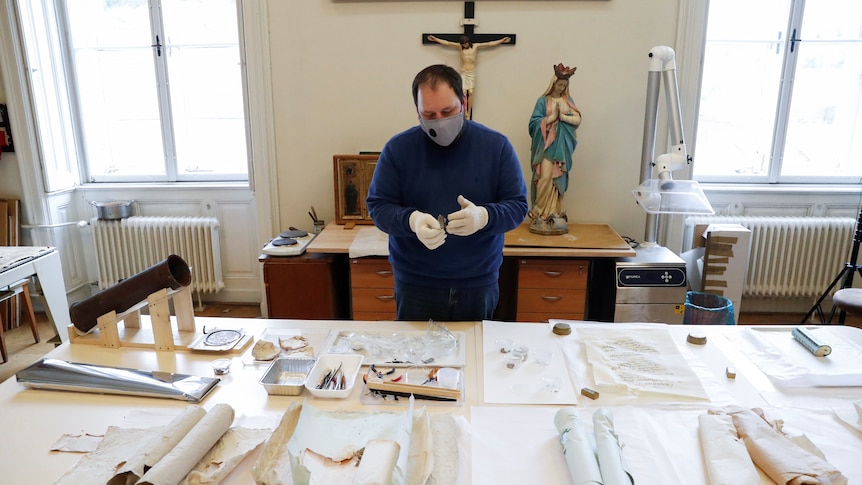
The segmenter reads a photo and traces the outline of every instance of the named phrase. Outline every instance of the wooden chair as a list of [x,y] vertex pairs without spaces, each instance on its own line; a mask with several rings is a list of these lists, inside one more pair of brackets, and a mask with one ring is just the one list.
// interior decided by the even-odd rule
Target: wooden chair
[[[28,285],[30,281],[28,277],[0,289],[0,303],[15,297],[19,294],[23,296],[23,305],[29,319],[30,327],[36,343],[41,342],[36,324],[36,320]],[[8,362],[7,348],[5,340],[4,331],[5,324],[0,316],[0,354],[2,354],[2,363]]]

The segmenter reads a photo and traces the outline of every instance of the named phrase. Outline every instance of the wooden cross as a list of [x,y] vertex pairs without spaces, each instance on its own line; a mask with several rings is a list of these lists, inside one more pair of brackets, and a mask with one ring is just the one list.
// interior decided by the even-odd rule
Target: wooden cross
[[[478,48],[500,45],[514,45],[516,40],[515,34],[475,34],[475,27],[477,23],[474,15],[475,1],[466,1],[464,7],[464,18],[462,22],[464,32],[459,34],[422,34],[422,41],[424,45],[435,44],[458,48],[462,63],[461,74],[464,92],[467,101],[465,112],[466,119],[472,119],[473,100],[475,77],[475,65]],[[465,36],[469,40],[468,44],[460,43]]]
[[431,34],[422,34],[422,41],[424,45],[437,44],[427,38],[430,35],[453,42],[459,42],[460,36],[466,36],[470,39],[472,43],[480,43],[498,40],[508,36],[511,40],[506,45],[515,45],[516,41],[516,34],[475,34],[475,27],[478,23],[475,18],[475,1],[465,1],[464,8],[464,18],[462,22],[464,33],[446,34],[437,33]]

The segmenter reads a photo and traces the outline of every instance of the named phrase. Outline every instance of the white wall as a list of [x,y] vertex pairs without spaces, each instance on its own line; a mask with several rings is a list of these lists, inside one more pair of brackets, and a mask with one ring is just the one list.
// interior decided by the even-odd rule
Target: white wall
[[[607,222],[620,234],[642,238],[644,215],[629,191],[638,184],[648,61],[647,52],[656,44],[674,45],[679,0],[556,1],[480,1],[476,2],[477,33],[516,33],[518,43],[479,50],[473,119],[508,135],[521,159],[525,178],[529,179],[530,139],[526,128],[535,102],[543,92],[553,74],[552,66],[560,62],[578,68],[569,88],[584,117],[565,203],[570,222]],[[456,49],[421,43],[422,33],[460,33],[464,4],[460,1],[296,1],[268,0],[278,187],[277,200],[282,228],[292,225],[310,229],[309,204],[329,221],[334,217],[332,154],[380,150],[390,136],[417,123],[410,88],[413,76],[425,66],[439,62],[461,67]]]

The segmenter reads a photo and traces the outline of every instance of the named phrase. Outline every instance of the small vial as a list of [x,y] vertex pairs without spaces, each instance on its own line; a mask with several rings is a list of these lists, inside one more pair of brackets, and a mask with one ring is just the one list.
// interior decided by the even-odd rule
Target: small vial
[[586,387],[585,387],[580,390],[581,394],[586,397],[593,400],[597,399],[599,396],[599,392],[596,391]]

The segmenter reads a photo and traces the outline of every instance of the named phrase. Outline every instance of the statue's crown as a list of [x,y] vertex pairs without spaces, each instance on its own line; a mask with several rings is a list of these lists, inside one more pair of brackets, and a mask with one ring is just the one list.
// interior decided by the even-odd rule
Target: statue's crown
[[565,66],[561,63],[560,63],[556,65],[555,64],[554,69],[556,77],[560,79],[564,79],[568,80],[575,72],[577,68],[575,67],[569,68]]

